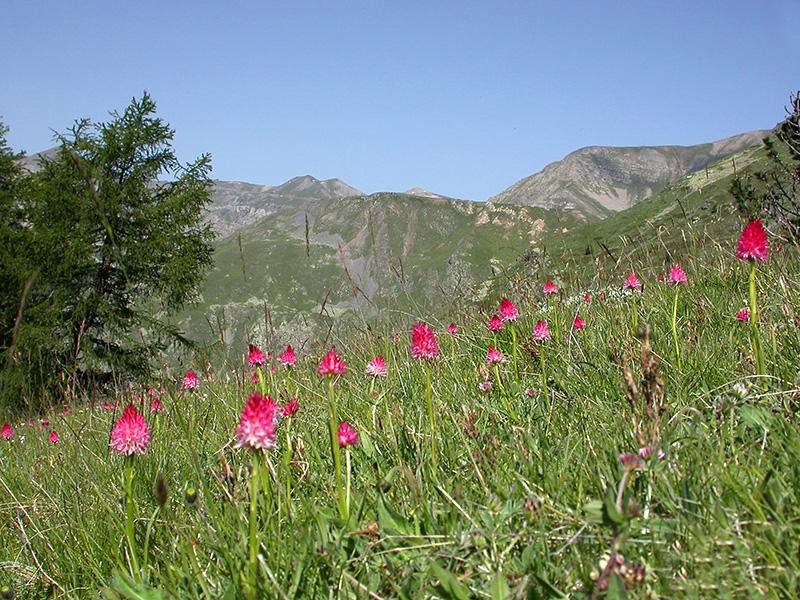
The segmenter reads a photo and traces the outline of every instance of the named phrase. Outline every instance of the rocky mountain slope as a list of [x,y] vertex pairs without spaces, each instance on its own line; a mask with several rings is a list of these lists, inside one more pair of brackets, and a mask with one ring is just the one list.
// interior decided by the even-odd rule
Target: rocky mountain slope
[[576,210],[588,216],[602,218],[630,207],[662,190],[670,183],[692,172],[697,171],[745,148],[757,146],[769,131],[756,130],[714,142],[693,146],[607,147],[596,146],[584,148],[571,153],[561,160],[550,164],[541,171],[519,181],[490,200],[499,204],[511,204]]
[[278,186],[260,185],[230,181],[215,181],[211,204],[208,208],[208,217],[221,239],[282,209],[295,207],[311,200],[326,200],[334,198],[362,195],[361,191],[338,179],[319,180],[309,175],[294,178]]
[[325,334],[329,327],[341,325],[351,317],[362,326],[371,316],[399,311],[437,312],[454,302],[471,300],[481,292],[475,286],[502,270],[537,240],[569,229],[577,222],[573,215],[531,207],[501,206],[485,203],[387,193],[301,202],[275,212],[218,243],[213,268],[205,282],[201,303],[182,316],[181,324],[194,340],[217,340],[238,349],[248,339],[301,342],[304,336]]

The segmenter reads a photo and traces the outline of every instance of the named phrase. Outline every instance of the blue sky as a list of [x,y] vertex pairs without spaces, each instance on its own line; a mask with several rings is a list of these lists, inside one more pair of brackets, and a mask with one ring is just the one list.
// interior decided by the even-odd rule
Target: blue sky
[[11,147],[33,152],[52,146],[52,129],[63,131],[79,116],[100,120],[147,89],[158,103],[158,113],[176,129],[175,145],[182,161],[210,151],[216,178],[278,184],[294,176],[338,177],[367,192],[421,187],[452,196],[483,200],[575,149],[589,145],[697,144],[752,129],[771,127],[781,119],[790,93],[800,87],[800,46],[795,26],[800,15],[800,0],[719,1],[453,2],[376,1],[354,2],[37,2],[13,0],[4,3],[0,28],[0,117],[10,128]]

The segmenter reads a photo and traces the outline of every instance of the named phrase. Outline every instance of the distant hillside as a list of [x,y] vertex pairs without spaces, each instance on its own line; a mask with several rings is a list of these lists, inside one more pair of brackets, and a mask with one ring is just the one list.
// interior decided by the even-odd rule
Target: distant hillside
[[[725,158],[704,169],[681,178],[647,200],[600,221],[578,224],[562,235],[545,238],[534,244],[528,252],[501,275],[486,284],[491,298],[512,285],[522,290],[533,287],[539,290],[542,283],[541,272],[564,282],[581,280],[584,284],[608,270],[622,272],[636,264],[660,265],[663,272],[675,261],[688,254],[696,255],[715,246],[717,240],[735,239],[743,226],[730,190],[735,175],[764,168],[768,161],[764,147],[752,147]],[[652,278],[658,273],[648,273]]]
[[347,315],[369,316],[392,310],[439,311],[453,302],[472,301],[476,293],[474,286],[499,271],[542,237],[566,230],[577,222],[573,216],[532,207],[498,206],[493,204],[386,193],[376,195],[304,201],[269,215],[218,244],[213,267],[202,292],[202,303],[183,316],[182,324],[192,338],[202,340],[222,339],[238,348],[248,338],[292,335],[292,339],[324,332]]
[[672,182],[692,172],[697,171],[745,148],[757,146],[769,132],[765,130],[757,130],[710,143],[693,146],[611,147],[592,146],[572,152],[563,159],[549,165],[539,172],[521,180],[491,199],[500,204],[516,204],[579,211],[589,216],[602,218],[630,207],[659,192]]
[[242,228],[257,222],[267,216],[285,208],[295,207],[307,201],[319,201],[342,197],[362,195],[362,192],[338,179],[319,180],[309,175],[294,178],[278,186],[260,185],[240,182],[216,181],[211,203],[208,208],[209,219],[222,239]]

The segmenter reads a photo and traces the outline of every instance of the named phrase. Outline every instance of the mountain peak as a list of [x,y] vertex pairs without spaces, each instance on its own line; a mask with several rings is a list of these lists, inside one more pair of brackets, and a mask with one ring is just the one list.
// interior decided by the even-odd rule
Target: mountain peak
[[498,204],[513,204],[581,211],[586,214],[601,217],[630,207],[662,190],[673,181],[747,148],[757,146],[770,131],[755,130],[709,143],[690,146],[652,146],[630,147],[588,146],[570,153],[561,160],[549,164],[540,171],[517,182],[489,200]]

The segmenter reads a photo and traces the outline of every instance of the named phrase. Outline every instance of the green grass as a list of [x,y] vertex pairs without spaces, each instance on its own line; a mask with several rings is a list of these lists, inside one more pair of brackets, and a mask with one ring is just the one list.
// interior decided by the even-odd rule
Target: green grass
[[[800,438],[797,434],[800,266],[796,248],[777,250],[758,274],[761,329],[769,377],[756,378],[747,325],[736,321],[736,312],[747,303],[747,266],[733,257],[738,230],[708,228],[676,223],[668,238],[687,241],[661,252],[656,241],[636,251],[620,242],[627,258],[594,272],[570,257],[575,273],[561,277],[562,297],[554,311],[547,309],[540,291],[548,272],[529,273],[527,283],[508,292],[520,307],[520,377],[505,363],[500,372],[518,421],[511,418],[498,385],[484,395],[477,384],[495,377],[485,366],[486,348],[495,341],[474,309],[448,316],[462,327],[456,337],[440,333],[441,357],[431,366],[438,458],[433,468],[423,368],[409,357],[410,316],[395,330],[382,321],[358,338],[337,341],[350,369],[336,384],[339,419],[351,422],[362,438],[352,454],[353,496],[349,521],[339,520],[329,446],[326,383],[314,370],[326,348],[309,344],[290,380],[301,402],[297,416],[279,424],[277,449],[267,454],[272,474],[259,496],[259,597],[318,598],[527,598],[604,596],[599,582],[608,582],[607,597],[623,598],[622,582],[607,565],[607,557],[622,555],[628,571],[644,568],[644,582],[627,590],[630,597],[795,597],[800,593],[798,543],[800,536]],[[199,393],[181,394],[175,381],[162,381],[164,414],[148,416],[153,438],[147,454],[135,459],[136,538],[143,585],[133,585],[125,538],[123,460],[108,451],[108,438],[116,413],[82,405],[63,417],[55,410],[46,429],[17,425],[15,439],[0,444],[0,581],[23,598],[79,597],[178,598],[244,597],[247,578],[250,452],[233,447],[235,429],[246,396],[255,388],[238,368],[195,365],[203,374]],[[630,328],[630,298],[618,291],[631,266],[645,282],[639,321],[649,324],[655,361],[644,367],[652,393],[642,385],[641,341]],[[670,330],[673,291],[654,277],[670,259],[680,260],[689,278],[677,310],[684,369],[677,370]],[[538,347],[528,341],[536,319],[569,323],[577,312],[587,321],[588,329]],[[626,475],[618,455],[635,452],[645,444],[666,452]],[[371,389],[363,368],[378,353],[385,355],[390,375]],[[159,509],[151,489],[160,472],[170,488],[167,503]],[[286,402],[284,370],[266,380],[272,395]],[[540,351],[546,352],[549,397],[541,393]],[[510,331],[499,333],[496,344],[510,358]],[[643,393],[631,400],[625,372]],[[62,436],[58,446],[46,441],[51,428]],[[194,504],[185,502],[187,488],[199,490]],[[487,304],[493,307],[506,290],[498,289]],[[132,398],[120,390],[119,407]],[[290,439],[291,463],[283,460]],[[565,248],[583,245],[567,238]],[[449,320],[434,323],[441,333]],[[594,299],[581,301],[587,288]]]

